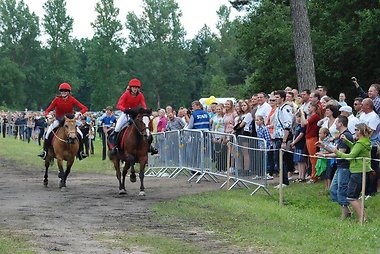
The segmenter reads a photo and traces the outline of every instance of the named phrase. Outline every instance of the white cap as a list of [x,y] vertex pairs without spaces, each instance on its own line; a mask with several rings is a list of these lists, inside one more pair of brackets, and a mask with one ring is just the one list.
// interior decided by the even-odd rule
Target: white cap
[[352,113],[352,107],[348,106],[343,106],[339,108],[339,111],[344,111],[350,113]]

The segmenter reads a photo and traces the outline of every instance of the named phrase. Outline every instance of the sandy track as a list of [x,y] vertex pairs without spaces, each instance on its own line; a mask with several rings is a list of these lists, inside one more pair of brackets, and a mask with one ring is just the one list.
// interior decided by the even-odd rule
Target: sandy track
[[150,253],[149,249],[139,246],[127,249],[115,248],[109,243],[99,240],[99,235],[115,236],[122,236],[128,234],[134,234],[136,229],[155,235],[174,237],[202,247],[205,253],[252,253],[248,250],[242,250],[219,239],[211,232],[205,232],[200,225],[188,222],[174,222],[162,225],[152,220],[150,208],[153,203],[173,199],[182,195],[218,189],[219,184],[215,184],[207,182],[195,183],[188,183],[185,178],[173,179],[146,177],[146,197],[141,199],[138,195],[139,191],[139,180],[135,183],[127,182],[127,195],[118,195],[117,179],[113,176],[90,174],[76,174],[74,169],[67,182],[67,191],[63,192],[58,188],[58,182],[57,173],[52,170],[49,175],[49,187],[45,188],[42,183],[43,177],[42,169],[27,168],[19,166],[13,162],[0,158],[0,223],[2,228],[10,231],[30,235],[38,253],[87,253],[91,254],[118,253]]

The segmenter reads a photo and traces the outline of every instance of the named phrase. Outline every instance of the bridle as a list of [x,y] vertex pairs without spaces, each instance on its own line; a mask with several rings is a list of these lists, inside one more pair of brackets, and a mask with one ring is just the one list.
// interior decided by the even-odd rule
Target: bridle
[[[63,125],[62,127],[61,127],[57,130],[57,133],[59,129],[62,128],[64,132],[67,137],[67,139],[65,140],[59,137],[56,133],[56,132],[52,131],[54,136],[60,141],[68,144],[72,144],[76,142],[74,141],[79,139],[78,138],[76,134],[76,126],[74,127],[74,131],[69,131],[68,133]],[[75,138],[71,138],[70,135],[71,134],[75,133],[73,134],[75,134]]]
[[147,130],[149,134],[150,129],[149,131],[149,126],[145,126],[145,123],[141,120],[143,119],[139,120],[141,119],[138,120],[141,121],[144,125],[144,127],[140,129],[136,123],[135,119],[136,119],[137,118],[139,117],[137,115],[136,118],[131,120],[133,121],[132,122],[136,129],[139,134],[146,139],[148,135],[146,134]]

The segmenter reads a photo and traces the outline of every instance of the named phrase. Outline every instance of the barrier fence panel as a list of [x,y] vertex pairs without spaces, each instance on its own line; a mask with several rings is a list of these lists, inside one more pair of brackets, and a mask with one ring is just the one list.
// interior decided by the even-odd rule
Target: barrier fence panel
[[167,176],[172,177],[182,168],[182,164],[180,160],[180,149],[181,145],[180,138],[180,131],[169,131],[165,133],[165,152],[167,153],[165,157],[166,164],[166,170],[162,173],[166,173],[170,174]]
[[193,175],[187,180],[190,181],[199,174],[202,174],[204,169],[204,141],[203,132],[200,130],[186,130],[181,130],[181,137],[182,135],[181,143],[180,158],[181,156],[183,169],[187,170]]
[[165,159],[165,155],[167,154],[165,143],[165,134],[166,133],[163,132],[159,133],[155,133],[151,136],[153,136],[153,140],[152,145],[156,147],[158,149],[159,153],[156,155],[151,156],[153,155],[148,154],[148,165],[147,169],[145,173],[148,176],[157,176],[162,171],[166,168]]
[[[236,142],[235,136],[231,134],[221,133],[220,132],[204,131],[205,147],[205,162],[204,175],[209,177],[216,182],[218,177],[226,178],[229,171],[231,177],[235,177],[233,169],[235,160],[232,157],[232,153],[228,153],[228,146],[229,142]],[[231,178],[232,182],[235,179]],[[220,187],[224,187],[224,183],[223,185]]]
[[267,186],[267,181],[266,177],[267,169],[267,158],[266,141],[263,139],[241,135],[237,137],[237,144],[233,144],[232,153],[235,153],[235,167],[234,169],[237,179],[231,187],[232,188],[237,185],[242,185],[247,187],[247,184],[252,184],[258,187],[250,194],[253,195],[261,188],[270,195]]

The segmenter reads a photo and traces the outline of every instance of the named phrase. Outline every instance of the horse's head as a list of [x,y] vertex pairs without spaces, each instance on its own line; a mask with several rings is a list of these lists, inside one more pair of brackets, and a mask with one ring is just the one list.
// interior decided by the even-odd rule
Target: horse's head
[[77,139],[77,136],[76,121],[73,115],[69,115],[69,114],[64,117],[64,122],[63,126],[65,133],[66,134],[68,143],[74,144]]
[[133,119],[134,123],[136,126],[139,133],[147,140],[151,139],[152,124],[151,121],[150,116],[152,112],[150,109],[144,109],[140,108],[134,113],[136,114],[130,114]]

